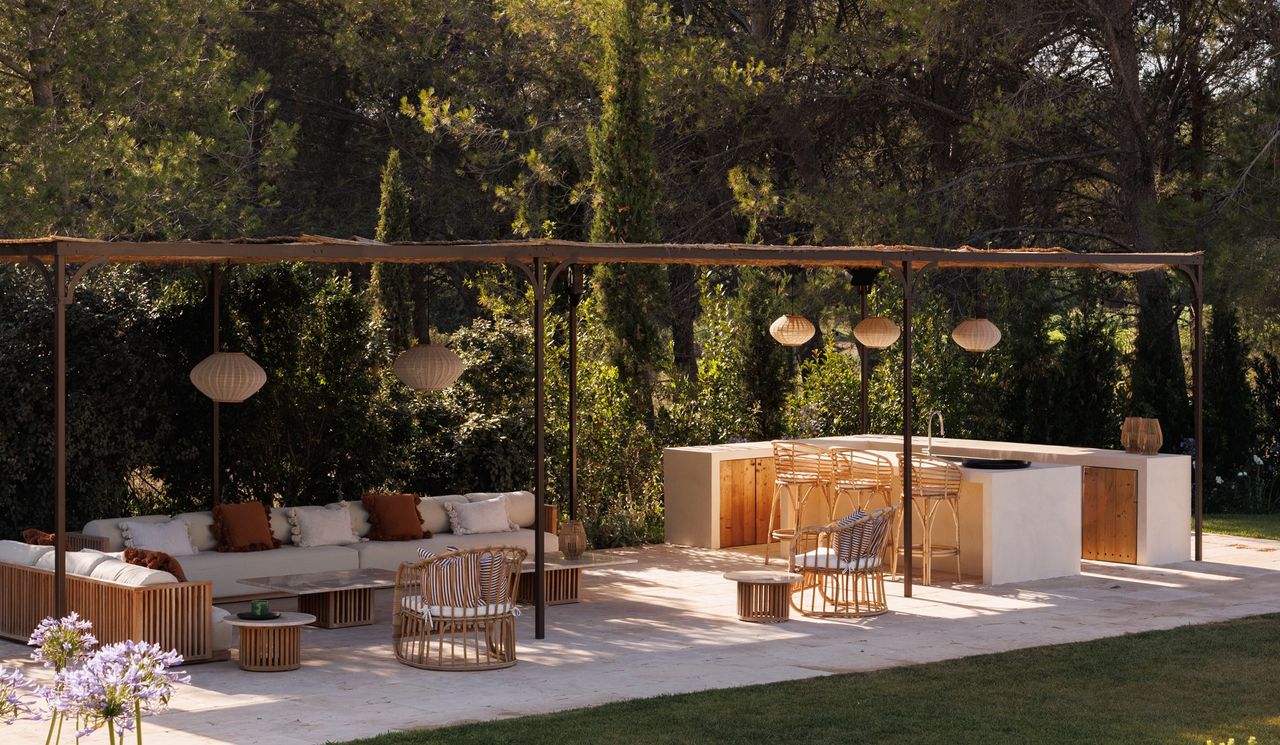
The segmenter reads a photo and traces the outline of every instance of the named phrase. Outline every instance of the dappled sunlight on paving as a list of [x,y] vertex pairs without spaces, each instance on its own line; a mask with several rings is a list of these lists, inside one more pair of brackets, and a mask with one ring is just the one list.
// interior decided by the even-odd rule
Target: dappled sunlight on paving
[[[738,622],[735,585],[720,576],[727,571],[762,568],[759,549],[711,550],[666,546],[619,550],[639,563],[595,569],[584,576],[583,602],[547,608],[547,640],[533,639],[534,611],[527,607],[518,621],[518,666],[483,673],[440,673],[397,664],[390,645],[390,591],[379,591],[376,625],[334,630],[302,629],[303,666],[285,673],[246,673],[232,661],[189,667],[193,681],[175,696],[173,711],[146,721],[148,741],[189,745],[212,743],[291,745],[350,739],[385,732],[554,711],[625,699],[869,670],[1221,620],[1280,610],[1280,542],[1209,535],[1205,562],[1151,568],[1082,561],[1082,575],[993,587],[944,581],[935,587],[916,586],[913,598],[903,598],[901,583],[889,582],[889,614],[865,619],[804,619],[769,625]],[[44,680],[48,674],[29,665],[23,645],[0,642],[0,657]],[[40,723],[21,723],[2,732],[14,742],[44,741]],[[278,609],[291,610],[292,601],[274,601]],[[228,604],[229,611],[245,610],[245,604]]]

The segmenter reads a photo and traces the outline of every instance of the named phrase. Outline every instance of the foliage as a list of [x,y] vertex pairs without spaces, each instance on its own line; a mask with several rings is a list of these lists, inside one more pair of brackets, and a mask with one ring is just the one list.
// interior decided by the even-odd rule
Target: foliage
[[1209,323],[1206,343],[1204,427],[1215,435],[1204,442],[1206,500],[1205,510],[1212,512],[1262,511],[1264,504],[1255,504],[1258,478],[1249,472],[1261,468],[1262,462],[1256,449],[1254,403],[1248,379],[1249,350],[1242,339],[1236,313],[1228,303],[1214,308]]
[[[408,348],[413,337],[413,302],[410,267],[405,264],[378,262],[371,269],[370,292],[373,304],[373,315],[371,325],[375,334],[387,340],[388,354]],[[399,150],[392,149],[388,154],[382,175],[378,225],[374,236],[376,240],[384,242],[406,241],[411,239],[412,193],[404,180]]]

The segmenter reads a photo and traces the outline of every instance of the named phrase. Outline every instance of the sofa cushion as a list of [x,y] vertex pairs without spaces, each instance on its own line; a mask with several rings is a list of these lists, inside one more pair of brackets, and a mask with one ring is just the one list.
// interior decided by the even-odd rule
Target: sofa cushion
[[54,548],[49,546],[32,545],[10,540],[0,540],[0,562],[22,566],[34,566],[40,558],[46,554],[52,554]]
[[498,533],[518,530],[519,526],[508,517],[505,497],[497,497],[492,499],[466,503],[446,503],[445,508],[449,515],[452,532],[456,535],[464,535],[478,533]]
[[229,611],[217,606],[211,606],[212,643],[214,652],[221,652],[229,649],[233,639],[233,627],[225,621],[231,615]]
[[198,551],[212,551],[216,549],[217,541],[212,531],[213,521],[212,513],[208,511],[182,513],[174,516],[174,519],[181,519],[187,523],[189,536],[193,547]]
[[123,520],[120,524],[120,530],[126,547],[162,552],[175,556],[184,556],[196,553],[189,534],[189,526],[184,520],[175,519],[165,522]]
[[35,528],[27,528],[22,533],[23,542],[31,545],[46,546],[53,546],[54,542],[55,534],[46,532]]
[[181,560],[189,581],[211,581],[214,598],[223,598],[265,594],[269,592],[263,588],[238,583],[238,579],[329,571],[359,568],[359,556],[352,547],[328,546],[305,548],[285,546],[275,550],[252,552],[215,552],[201,553]]
[[[449,545],[460,549],[495,546],[513,546],[523,548],[532,556],[534,548],[534,530],[520,529],[516,531],[492,534],[455,535],[447,533],[415,541],[391,542],[365,542],[345,547],[359,556],[359,568],[376,568],[396,570],[401,563],[420,561],[418,549],[423,548],[436,553],[442,553]],[[545,533],[545,552],[550,555],[559,550],[555,534]]]
[[271,531],[274,538],[282,545],[289,544],[291,540],[292,527],[289,522],[288,517],[288,512],[290,508],[281,507],[271,509],[269,521]]
[[[101,562],[115,559],[107,554],[94,551],[77,551],[66,553],[66,567],[67,573],[82,576],[90,576],[93,569]],[[55,552],[51,550],[40,557],[35,563],[35,567],[52,571],[55,570]]]
[[[85,535],[98,537],[106,539],[106,550],[116,552],[124,550],[125,543],[119,528],[122,518],[117,517],[90,521],[84,525],[82,531]],[[147,515],[126,518],[131,521],[167,522],[172,519],[166,515]]]
[[368,536],[372,541],[394,541],[415,540],[431,536],[423,530],[423,519],[417,508],[421,498],[413,494],[391,493],[371,493],[362,496],[361,502],[368,514],[371,527]]
[[297,507],[287,509],[292,530],[291,544],[301,547],[309,547],[329,545],[347,545],[361,540],[352,530],[350,514],[343,504],[323,507]]
[[279,547],[282,542],[273,535],[270,523],[269,511],[265,505],[257,500],[238,504],[219,504],[213,508],[213,533],[218,541],[217,552],[248,552],[268,550]]
[[536,499],[534,493],[527,491],[513,491],[508,492],[469,493],[465,496],[468,501],[473,502],[483,501],[500,497],[504,498],[510,520],[523,528],[531,528],[534,524]]
[[419,512],[423,519],[424,529],[433,533],[442,533],[451,531],[448,514],[444,507],[445,503],[465,503],[469,501],[463,495],[443,495],[437,496],[423,497],[418,507]]
[[158,551],[149,551],[130,547],[123,552],[122,560],[127,563],[172,574],[178,582],[187,582],[185,574],[179,561],[174,557],[166,553]]
[[107,558],[95,566],[88,576],[93,579],[136,587],[163,584],[172,584],[179,581],[174,574],[164,571],[148,568],[112,558]]

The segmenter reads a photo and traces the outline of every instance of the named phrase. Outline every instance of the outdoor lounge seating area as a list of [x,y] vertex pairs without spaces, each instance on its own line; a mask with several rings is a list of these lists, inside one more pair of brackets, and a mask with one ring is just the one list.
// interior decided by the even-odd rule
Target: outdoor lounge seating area
[[[885,581],[890,613],[861,619],[820,619],[794,615],[784,624],[741,623],[737,618],[736,584],[721,577],[724,572],[760,568],[762,547],[718,550],[661,545],[594,553],[631,559],[636,563],[596,568],[586,578],[581,602],[549,608],[549,638],[534,640],[532,612],[515,618],[518,665],[497,672],[467,675],[418,669],[398,663],[391,643],[393,590],[377,590],[377,623],[333,630],[302,626],[300,668],[288,673],[244,673],[233,660],[190,667],[194,683],[174,700],[172,711],[148,719],[149,739],[181,745],[236,742],[285,745],[362,737],[385,731],[548,712],[632,698],[876,669],[1280,611],[1280,543],[1212,535],[1206,538],[1206,560],[1159,568],[1084,561],[1081,575],[998,587],[941,584],[918,588],[913,598],[902,598],[900,582]],[[0,642],[0,654],[38,676],[39,666],[23,661],[29,649],[18,642]],[[6,733],[20,740],[45,736],[42,722],[20,722]],[[293,600],[272,600],[272,608],[290,612]],[[220,605],[232,613],[249,610],[247,602]]]

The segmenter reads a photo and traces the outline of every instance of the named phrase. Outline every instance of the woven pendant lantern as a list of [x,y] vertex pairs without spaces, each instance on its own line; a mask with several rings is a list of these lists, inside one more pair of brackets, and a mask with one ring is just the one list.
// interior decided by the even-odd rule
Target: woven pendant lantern
[[213,401],[219,403],[240,403],[255,394],[266,382],[266,373],[258,364],[243,353],[217,352],[207,357],[195,366],[190,373],[190,379],[197,389]]
[[995,346],[1003,337],[998,327],[986,318],[970,318],[960,323],[952,332],[953,339],[960,347],[970,352],[986,352]]
[[417,391],[436,391],[448,388],[458,379],[464,368],[462,361],[453,351],[440,344],[425,343],[417,345],[401,353],[394,362],[393,369],[396,376],[407,386]]
[[802,315],[786,314],[776,319],[770,326],[770,333],[778,343],[784,346],[801,346],[810,340],[814,335],[816,330],[813,324]]
[[871,349],[883,349],[892,345],[900,338],[901,332],[897,324],[887,317],[875,316],[862,319],[854,328],[853,333],[856,339],[865,347]]

